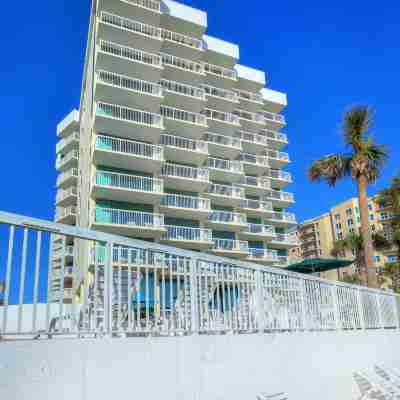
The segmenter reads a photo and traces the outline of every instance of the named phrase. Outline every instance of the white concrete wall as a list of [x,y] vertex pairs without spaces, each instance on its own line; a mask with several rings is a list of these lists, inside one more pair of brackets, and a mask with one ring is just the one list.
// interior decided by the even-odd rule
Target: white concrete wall
[[261,393],[270,394],[283,392],[292,400],[347,400],[359,398],[359,392],[352,376],[354,372],[368,370],[378,363],[400,367],[400,356],[398,351],[399,335],[398,331],[370,331],[366,332],[341,332],[249,335],[173,337],[167,338],[99,339],[6,342],[0,343],[0,399],[15,400],[107,400],[113,399],[180,400],[239,400],[256,399]]

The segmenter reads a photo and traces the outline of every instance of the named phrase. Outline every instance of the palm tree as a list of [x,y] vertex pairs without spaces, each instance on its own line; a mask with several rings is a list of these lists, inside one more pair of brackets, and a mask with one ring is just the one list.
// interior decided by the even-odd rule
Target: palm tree
[[360,275],[355,273],[355,274],[348,275],[341,277],[340,281],[347,283],[355,285],[361,285],[362,283],[362,281]]
[[309,170],[309,176],[312,181],[326,181],[330,186],[334,187],[338,181],[346,177],[350,177],[357,182],[361,219],[361,229],[363,240],[365,263],[368,267],[364,274],[364,279],[369,287],[378,287],[377,275],[374,265],[374,256],[372,240],[372,235],[369,222],[369,218],[367,194],[367,185],[376,181],[387,158],[387,154],[384,146],[375,144],[369,132],[373,121],[373,113],[370,107],[366,106],[356,106],[347,111],[344,116],[343,125],[343,132],[344,140],[350,151],[347,153],[330,155],[314,162]]

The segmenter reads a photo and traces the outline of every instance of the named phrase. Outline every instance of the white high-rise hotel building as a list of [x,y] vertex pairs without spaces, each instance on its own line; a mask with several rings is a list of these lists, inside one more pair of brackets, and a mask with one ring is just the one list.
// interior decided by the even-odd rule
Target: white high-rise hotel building
[[80,112],[75,111],[58,125],[58,134],[62,139],[57,147],[58,187],[56,221],[130,237],[272,265],[285,265],[288,248],[293,246],[293,237],[286,233],[296,222],[294,214],[285,211],[294,201],[293,195],[283,190],[292,181],[290,173],[281,170],[290,162],[288,154],[281,151],[288,143],[286,134],[279,131],[286,126],[285,118],[280,113],[287,104],[286,95],[264,87],[266,83],[264,72],[239,64],[239,48],[234,44],[206,35],[207,13],[170,0],[93,0],[81,98]]

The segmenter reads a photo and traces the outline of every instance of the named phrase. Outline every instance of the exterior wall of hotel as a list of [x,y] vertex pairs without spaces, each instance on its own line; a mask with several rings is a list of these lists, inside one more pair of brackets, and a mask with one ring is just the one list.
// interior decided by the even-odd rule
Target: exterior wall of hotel
[[[286,231],[295,225],[295,216],[285,211],[294,202],[293,195],[283,190],[291,181],[291,175],[281,170],[289,163],[289,155],[281,151],[287,143],[287,136],[279,131],[287,125],[280,112],[287,105],[286,94],[265,88],[265,73],[238,64],[239,48],[235,45],[206,35],[207,14],[172,1],[102,0],[93,5],[82,89],[79,173],[78,225],[131,237],[273,265],[286,266],[288,250],[296,243]],[[79,249],[78,257],[87,258],[87,250]]]

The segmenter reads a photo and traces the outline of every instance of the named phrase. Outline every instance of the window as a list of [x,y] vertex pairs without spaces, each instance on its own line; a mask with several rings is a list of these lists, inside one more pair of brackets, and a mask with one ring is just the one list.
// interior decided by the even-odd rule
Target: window
[[354,229],[355,228],[351,228],[350,227],[349,232],[353,234],[355,232]]
[[350,208],[348,209],[346,209],[346,214],[347,216],[351,216],[352,214],[352,209]]
[[373,209],[372,204],[368,204],[368,208],[371,212]]
[[355,208],[355,212],[358,216],[360,212],[359,213],[359,208],[357,205]]
[[374,256],[374,259],[376,263],[379,263],[381,259],[380,256]]
[[335,220],[338,221],[339,221],[341,217],[340,214],[336,214],[335,216]]
[[374,215],[372,214],[369,215],[369,220],[372,221],[374,220]]
[[353,219],[349,219],[348,218],[347,223],[349,227],[354,225]]
[[396,262],[397,260],[397,256],[393,255],[387,257],[389,263],[390,262]]

